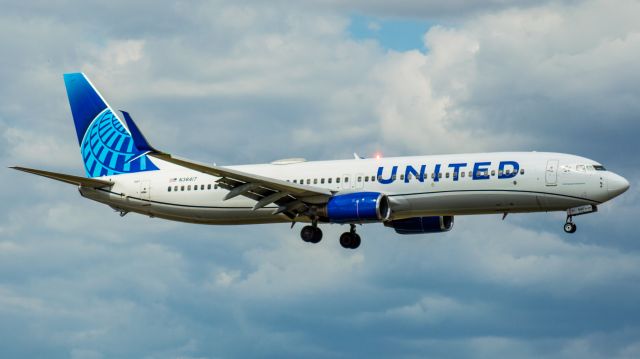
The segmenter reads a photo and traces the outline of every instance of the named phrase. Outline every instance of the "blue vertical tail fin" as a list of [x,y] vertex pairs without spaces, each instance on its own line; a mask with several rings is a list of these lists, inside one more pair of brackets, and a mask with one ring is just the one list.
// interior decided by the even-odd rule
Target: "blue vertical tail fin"
[[64,80],[71,109],[87,177],[89,178],[147,171],[158,170],[158,168],[146,154],[154,149],[148,144],[129,116],[126,114],[128,126],[117,115],[83,73],[64,74]]

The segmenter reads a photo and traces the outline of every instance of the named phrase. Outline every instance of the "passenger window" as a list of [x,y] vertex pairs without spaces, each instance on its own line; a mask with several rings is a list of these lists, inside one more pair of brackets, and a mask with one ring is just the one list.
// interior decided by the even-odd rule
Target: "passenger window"
[[368,182],[369,180],[369,176],[365,176],[364,179],[365,182]]
[[208,190],[211,190],[211,184],[208,184],[207,187]]
[[190,191],[191,189],[191,185],[188,185],[187,187],[187,191]]
[[445,177],[447,178],[451,177],[450,176],[449,172],[447,172]]
[[520,172],[521,175],[524,175],[525,171],[524,169],[521,169]]
[[495,170],[491,170],[491,176],[495,176]]
[[401,174],[400,176],[400,180],[404,180],[404,174]]
[[168,188],[168,192],[171,192],[172,189],[170,185]]
[[510,175],[511,171],[511,170],[508,169],[505,171],[506,175]]
[[442,173],[438,173],[438,178],[442,178]]
[[202,184],[200,189],[202,190],[206,189],[205,188],[204,184]]
[[293,183],[297,183],[297,180],[293,180]]
[[340,179],[338,176],[336,179],[336,183],[340,183]]
[[465,177],[465,173],[467,173],[463,171],[462,173],[461,171],[461,177]]
[[185,186],[183,186],[185,185],[181,186],[181,191],[184,191],[185,190]]
[[214,185],[214,189],[218,189],[218,185],[216,185],[218,184]]
[[317,184],[318,183],[318,179],[317,178],[313,180],[313,184]]
[[501,170],[498,171],[499,176],[502,176],[503,175],[503,171]]
[[349,178],[347,177],[346,178],[345,176],[344,181],[346,184],[349,180]]
[[311,180],[309,179],[307,179],[306,182],[307,185],[311,184]]
[[302,179],[300,179],[299,183],[302,184],[304,184],[304,180]]
[[174,186],[174,191],[178,191],[178,186]]
[[328,178],[327,181],[330,185],[332,182],[332,178]]
[[325,179],[323,178],[322,177],[320,183],[323,184],[325,183]]

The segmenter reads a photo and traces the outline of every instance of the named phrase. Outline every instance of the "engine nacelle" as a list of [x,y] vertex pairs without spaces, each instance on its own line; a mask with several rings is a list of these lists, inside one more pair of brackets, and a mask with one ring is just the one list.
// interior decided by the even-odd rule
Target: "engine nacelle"
[[329,222],[336,223],[353,223],[376,222],[384,221],[388,219],[390,215],[390,209],[388,197],[383,194],[375,192],[356,192],[341,195],[337,195],[329,199],[328,203],[324,207],[320,209],[320,215],[327,218]]
[[390,221],[385,223],[385,226],[393,227],[396,232],[404,235],[409,234],[435,233],[448,231],[452,229],[454,222],[454,216],[430,216],[428,217],[417,217]]

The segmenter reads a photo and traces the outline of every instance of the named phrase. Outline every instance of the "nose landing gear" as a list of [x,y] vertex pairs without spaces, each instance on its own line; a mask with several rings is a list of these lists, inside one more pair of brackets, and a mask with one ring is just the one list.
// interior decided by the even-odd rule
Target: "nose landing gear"
[[577,229],[576,223],[573,223],[573,217],[575,216],[582,215],[590,213],[597,212],[597,206],[593,205],[585,205],[581,206],[567,209],[567,217],[566,222],[564,225],[564,231],[567,233],[575,233]]
[[564,226],[564,231],[567,233],[572,233],[576,232],[577,228],[576,224],[572,222],[572,217],[568,215],[567,220]]

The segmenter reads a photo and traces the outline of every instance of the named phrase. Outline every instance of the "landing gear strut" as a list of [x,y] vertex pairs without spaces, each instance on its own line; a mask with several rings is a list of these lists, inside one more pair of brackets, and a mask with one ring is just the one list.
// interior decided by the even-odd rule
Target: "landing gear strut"
[[355,249],[359,247],[361,243],[361,238],[356,232],[355,228],[356,228],[354,224],[350,224],[350,232],[345,232],[341,235],[339,240],[342,247],[349,249]]
[[590,213],[597,212],[598,208],[594,205],[582,205],[584,206],[575,207],[567,209],[567,217],[566,222],[564,226],[564,231],[567,233],[572,233],[576,232],[577,228],[576,224],[573,223],[573,217],[575,216],[582,215]]
[[566,222],[564,226],[564,231],[567,233],[572,233],[576,232],[577,228],[576,224],[572,222],[572,216],[568,216]]
[[316,219],[314,220],[311,225],[304,226],[301,231],[300,235],[303,241],[311,243],[317,243],[321,241],[323,233],[320,228],[318,228]]

